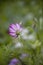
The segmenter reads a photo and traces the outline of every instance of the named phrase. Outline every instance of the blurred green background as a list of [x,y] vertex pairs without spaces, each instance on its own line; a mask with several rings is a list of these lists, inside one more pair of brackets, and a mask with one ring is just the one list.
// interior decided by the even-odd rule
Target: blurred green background
[[[43,16],[42,14],[42,8],[43,8],[43,0],[0,0],[0,43],[4,43],[4,42],[8,41],[8,34],[7,35],[8,28],[10,23],[11,24],[11,23],[15,23],[15,22],[21,22],[22,20],[23,24],[26,24],[26,27],[27,25],[30,25],[29,22],[32,21],[32,23],[34,18],[37,18],[40,25],[40,19],[42,21],[42,16]],[[43,26],[43,25],[42,26]],[[43,28],[43,27],[42,27]]]
[[[38,43],[41,42],[40,49],[39,46],[36,50],[35,48],[36,52],[35,52],[39,57],[34,58],[35,60],[35,64],[34,65],[43,65],[43,15],[42,10],[43,12],[42,8],[43,10],[43,0],[0,0],[0,65],[7,65],[9,61],[9,56],[10,58],[15,57],[13,53],[13,55],[14,56],[10,57],[11,55],[9,54],[15,50],[11,51],[10,51],[12,48],[10,44],[12,42],[12,38],[11,37],[8,33],[8,29],[10,24],[13,23],[22,22],[22,26],[26,27],[25,28],[29,26],[31,28],[28,28],[32,31],[29,33],[31,33],[35,31],[37,39],[36,37],[36,40],[34,42],[35,43],[39,44]],[[28,40],[27,42],[27,39],[25,43],[24,40],[19,40],[26,44],[26,43],[30,42],[29,43],[34,43],[32,42],[34,41],[30,41]],[[28,65],[33,65],[33,64],[30,58],[29,60],[30,64],[25,64]],[[27,51],[26,52],[27,54],[28,48],[27,50],[28,47],[28,44],[27,45],[27,46],[24,50],[23,53],[26,49]],[[31,49],[29,52],[31,55],[33,53]],[[31,29],[32,27],[33,24],[33,29]],[[17,50],[16,53],[18,54]],[[20,54],[22,51],[20,52],[19,50]],[[8,50],[7,48],[8,46]],[[38,39],[38,42],[37,41]],[[37,59],[39,60],[36,60]],[[38,61],[40,62],[37,62]]]

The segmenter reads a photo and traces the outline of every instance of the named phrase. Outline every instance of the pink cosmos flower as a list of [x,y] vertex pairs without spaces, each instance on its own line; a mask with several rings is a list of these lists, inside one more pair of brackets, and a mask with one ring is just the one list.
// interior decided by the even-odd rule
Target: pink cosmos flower
[[9,34],[14,37],[17,38],[15,37],[19,37],[18,36],[22,30],[22,28],[20,24],[16,23],[17,24],[11,24],[9,27]]

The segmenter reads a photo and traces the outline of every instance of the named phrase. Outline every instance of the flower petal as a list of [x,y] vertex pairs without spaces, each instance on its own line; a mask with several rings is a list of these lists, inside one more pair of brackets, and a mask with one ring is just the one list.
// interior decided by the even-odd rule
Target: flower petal
[[14,33],[8,33],[12,36],[15,37],[17,35]]
[[10,27],[14,30],[16,30],[16,25],[15,24],[11,24]]
[[10,27],[9,28],[9,32],[15,32],[15,30]]
[[16,24],[17,29],[20,29],[20,25],[18,24]]

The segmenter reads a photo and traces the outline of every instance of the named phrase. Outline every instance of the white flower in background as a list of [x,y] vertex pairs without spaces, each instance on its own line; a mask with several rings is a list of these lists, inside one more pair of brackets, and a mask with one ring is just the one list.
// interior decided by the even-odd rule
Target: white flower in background
[[19,48],[23,47],[23,44],[21,42],[17,42],[15,45],[15,48]]
[[27,39],[27,35],[29,32],[29,30],[24,28],[21,33],[21,35],[23,39]]
[[21,35],[24,40],[35,40],[36,39],[36,35],[37,34],[33,33],[29,35],[29,32],[31,32],[27,29],[23,29]]

